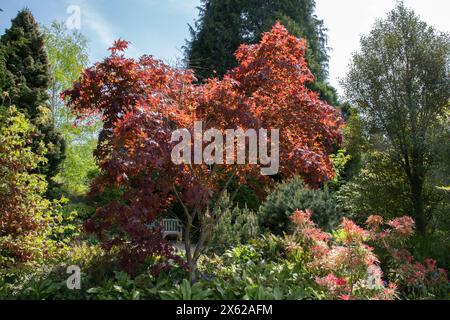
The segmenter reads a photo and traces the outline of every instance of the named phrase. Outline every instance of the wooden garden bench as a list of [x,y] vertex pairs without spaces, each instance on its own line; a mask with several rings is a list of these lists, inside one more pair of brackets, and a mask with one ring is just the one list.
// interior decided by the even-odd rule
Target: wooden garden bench
[[163,219],[162,221],[162,225],[163,237],[165,238],[170,235],[178,237],[177,238],[177,240],[182,241],[183,237],[183,226],[182,222],[178,219]]

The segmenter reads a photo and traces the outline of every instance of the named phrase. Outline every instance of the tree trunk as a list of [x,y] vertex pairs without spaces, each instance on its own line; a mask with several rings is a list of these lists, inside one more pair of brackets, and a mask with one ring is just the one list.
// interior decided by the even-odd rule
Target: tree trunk
[[188,266],[189,270],[189,279],[191,284],[193,284],[195,283],[197,279],[196,274],[196,261],[192,260],[191,261]]
[[414,217],[416,225],[416,230],[418,234],[423,235],[426,233],[426,223],[424,215],[423,194],[423,187],[422,178],[415,176],[413,176],[410,181],[411,189],[411,199],[413,204],[414,212]]
[[196,262],[193,258],[192,256],[191,245],[191,238],[192,219],[188,218],[187,224],[185,229],[185,233],[184,237],[185,241],[185,250],[188,268],[188,270],[190,282],[192,285],[196,280]]

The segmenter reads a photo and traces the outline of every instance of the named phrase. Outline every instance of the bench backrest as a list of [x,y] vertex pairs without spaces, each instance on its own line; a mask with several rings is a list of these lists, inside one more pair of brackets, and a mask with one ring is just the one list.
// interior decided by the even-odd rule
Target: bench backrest
[[163,230],[166,231],[173,231],[182,232],[182,228],[183,229],[181,221],[178,219],[163,219]]

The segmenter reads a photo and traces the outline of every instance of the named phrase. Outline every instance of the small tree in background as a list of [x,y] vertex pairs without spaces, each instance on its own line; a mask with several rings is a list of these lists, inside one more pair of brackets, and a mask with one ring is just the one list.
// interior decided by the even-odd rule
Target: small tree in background
[[77,31],[70,31],[63,23],[53,22],[49,28],[44,28],[45,44],[45,49],[47,53],[49,66],[49,84],[50,105],[55,128],[62,133],[67,145],[65,159],[62,164],[61,170],[55,179],[70,196],[80,196],[89,190],[89,173],[97,171],[93,152],[97,143],[97,136],[101,126],[99,119],[89,119],[86,126],[73,126],[75,117],[60,96],[63,91],[71,87],[74,81],[78,79],[88,62],[87,41],[85,37]]
[[220,217],[213,230],[210,238],[207,244],[208,248],[215,253],[221,254],[226,250],[237,245],[246,243],[250,240],[255,238],[259,235],[261,231],[259,227],[257,214],[246,207],[242,208],[230,202],[230,198],[227,193],[218,201],[222,202],[221,206],[226,210],[220,213]]

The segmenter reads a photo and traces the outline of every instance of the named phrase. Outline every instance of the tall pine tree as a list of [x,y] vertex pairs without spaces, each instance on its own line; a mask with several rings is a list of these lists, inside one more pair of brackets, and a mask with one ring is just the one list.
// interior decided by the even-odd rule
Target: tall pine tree
[[52,179],[58,172],[60,165],[64,158],[65,144],[61,135],[55,130],[51,113],[48,107],[49,74],[47,57],[44,45],[44,38],[30,10],[26,9],[20,11],[12,21],[12,26],[0,37],[0,48],[4,55],[4,65],[8,82],[3,89],[8,94],[9,104],[14,105],[20,110],[25,113],[36,127],[38,131],[34,141],[36,149],[42,141],[47,149],[47,163],[38,168],[39,173],[44,174],[49,182],[52,183]]
[[319,91],[323,99],[333,104],[337,104],[337,98],[336,91],[326,83],[328,66],[328,55],[326,31],[321,20],[314,15],[315,7],[315,0],[202,0],[202,4],[199,8],[200,16],[195,25],[190,27],[191,39],[186,46],[186,56],[188,66],[195,70],[197,77],[201,80],[216,76],[222,77],[230,69],[236,65],[234,53],[241,43],[257,43],[261,38],[262,33],[270,30],[277,20],[287,27],[290,33],[298,37],[305,38],[308,42],[308,65],[317,79],[311,89]]

